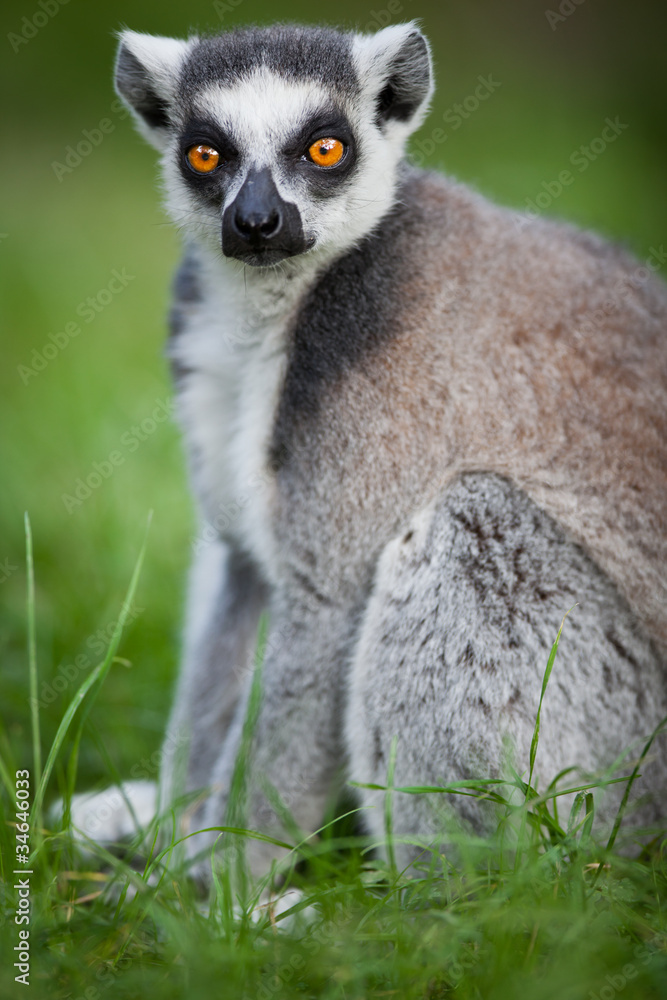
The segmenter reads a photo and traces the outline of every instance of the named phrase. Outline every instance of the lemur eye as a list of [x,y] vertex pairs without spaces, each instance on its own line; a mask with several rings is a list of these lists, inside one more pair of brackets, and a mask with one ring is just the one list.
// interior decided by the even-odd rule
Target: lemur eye
[[220,161],[220,154],[213,147],[203,144],[200,144],[190,147],[187,152],[187,158],[190,165],[195,172],[200,173],[208,173],[214,170]]
[[311,160],[318,165],[324,167],[334,166],[340,162],[345,152],[345,148],[342,142],[337,139],[328,137],[319,139],[310,146],[308,152]]

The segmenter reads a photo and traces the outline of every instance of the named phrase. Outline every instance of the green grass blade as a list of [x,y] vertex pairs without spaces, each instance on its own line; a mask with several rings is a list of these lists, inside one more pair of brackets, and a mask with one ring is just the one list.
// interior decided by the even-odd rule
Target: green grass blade
[[551,649],[543,679],[533,735],[531,742],[529,761],[529,774],[528,785],[532,788],[532,782],[535,762],[539,741],[541,710],[547,687],[555,661],[558,650],[559,644],[566,618],[576,605],[575,605],[567,611],[563,618],[555,641]]
[[578,818],[581,808],[585,801],[586,793],[583,791],[579,791],[576,795],[570,811],[566,832],[567,837],[572,837],[578,828],[578,826],[581,826],[585,820],[580,821],[577,825]]
[[384,799],[384,817],[388,860],[391,871],[395,873],[397,869],[394,846],[393,829],[393,807],[394,779],[397,751],[398,736],[394,734],[390,747],[387,774],[387,787]]
[[43,773],[36,793],[31,812],[31,827],[33,827],[35,819],[40,813],[44,797],[53,768],[75,715],[89,691],[97,684],[97,689],[87,705],[84,714],[85,718],[107,674],[114,659],[135,594],[147,545],[148,533],[153,512],[149,516],[145,535],[122,607],[104,660],[96,666],[82,683],[71,700],[59,726],[47,758]]
[[[176,847],[201,833],[214,832],[225,833],[270,844],[290,851],[294,850],[294,845],[282,840],[244,828],[224,825],[201,828],[173,841],[153,858],[145,873],[146,878],[161,861],[167,855]],[[197,860],[210,852],[211,848],[207,846],[203,851],[198,853],[192,860]]]
[[[32,738],[33,750],[33,772],[32,779],[33,787],[38,788],[41,782],[42,768],[40,728],[38,694],[38,683],[36,641],[35,593],[34,570],[33,543],[29,514],[25,511],[24,518],[26,549],[27,594],[27,620],[29,675]],[[39,816],[34,814],[40,828],[41,820]]]
[[15,781],[11,779],[9,772],[6,767],[2,757],[0,757],[0,779],[5,786],[11,801],[13,799],[15,791]]
[[504,779],[466,779],[443,786],[417,785],[413,786],[394,786],[370,783],[350,781],[346,784],[352,787],[383,791],[392,790],[410,794],[449,793],[454,793],[464,789],[479,790],[483,793],[488,785],[514,785],[514,782]]
[[38,787],[31,813],[31,827],[34,822],[34,818],[41,809],[45,792],[57,757],[75,714],[85,696],[101,674],[105,666],[104,662],[97,665],[81,685],[72,699],[60,723],[54,741],[47,757],[41,783]]
[[[113,786],[117,787],[128,811],[131,817],[136,831],[142,831],[141,823],[139,824],[135,810],[131,800],[126,793],[125,786],[121,776],[112,759],[100,735],[97,731],[93,730],[91,734],[94,743],[111,778]],[[80,739],[83,729],[83,724],[84,720],[81,720],[76,737]]]
[[592,834],[592,829],[595,812],[595,805],[593,793],[587,793],[585,797],[586,807],[586,812],[585,819],[582,831],[582,840],[589,840]]
[[620,806],[607,844],[607,852],[610,852],[614,846],[627,805],[630,793],[635,781],[639,775],[640,769],[655,739],[663,728],[667,725],[667,717],[664,717],[656,727],[647,741],[637,762],[628,780]]
[[553,798],[574,794],[592,789],[601,788],[609,785],[623,782],[628,780],[628,775],[616,778],[600,778],[581,785],[569,787],[561,789],[554,789],[540,794],[536,794],[531,800],[531,804],[542,804]]
[[[543,678],[529,755],[529,774],[525,789],[525,806],[531,798],[536,798],[533,786],[533,780],[534,768],[539,741],[541,715],[541,711],[548,684],[555,661],[566,617],[572,609],[571,607],[563,617],[561,624],[549,655]],[[528,811],[524,808],[519,829],[515,862],[515,872],[518,871],[524,848],[524,841]]]
[[[267,628],[267,615],[262,613],[258,627],[254,665],[239,747],[234,765],[224,820],[229,829],[245,827],[247,811],[247,801],[252,771],[252,744],[261,709],[262,697],[262,676]],[[236,837],[230,845],[228,836],[223,847],[233,849],[235,876],[231,881],[245,899],[249,884],[245,853],[245,842],[243,837]]]

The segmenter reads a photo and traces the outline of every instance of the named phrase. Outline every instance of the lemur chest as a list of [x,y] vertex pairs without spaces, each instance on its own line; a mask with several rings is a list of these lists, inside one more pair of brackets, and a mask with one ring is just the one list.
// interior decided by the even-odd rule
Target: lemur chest
[[298,296],[292,288],[280,286],[270,294],[253,295],[231,282],[221,286],[189,310],[185,323],[170,349],[177,370],[177,408],[185,439],[192,481],[204,521],[222,537],[237,542],[264,564],[274,545],[271,516],[276,481],[270,466],[269,453],[277,407],[286,368],[290,324]]

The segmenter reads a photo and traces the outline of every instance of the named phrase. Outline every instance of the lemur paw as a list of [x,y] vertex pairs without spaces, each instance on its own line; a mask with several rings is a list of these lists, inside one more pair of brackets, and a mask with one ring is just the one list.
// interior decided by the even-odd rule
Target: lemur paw
[[315,907],[311,905],[306,906],[301,909],[285,917],[281,916],[306,898],[304,893],[297,889],[292,888],[276,893],[265,891],[261,896],[251,913],[251,918],[255,924],[267,919],[275,928],[291,933],[310,925],[319,916]]
[[[71,825],[76,838],[82,845],[91,840],[104,845],[120,842],[136,835],[154,819],[157,807],[157,785],[148,781],[123,782],[122,788],[113,786],[99,793],[85,793],[74,795],[71,802]],[[52,808],[50,816],[52,822],[56,822],[62,817],[64,809],[63,800],[58,800]]]

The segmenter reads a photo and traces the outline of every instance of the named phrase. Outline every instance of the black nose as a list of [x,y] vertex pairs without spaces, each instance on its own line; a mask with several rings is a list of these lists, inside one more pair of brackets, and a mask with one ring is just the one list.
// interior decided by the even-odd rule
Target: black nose
[[283,199],[273,179],[270,168],[250,169],[233,201],[224,209],[222,220],[222,250],[225,255],[255,266],[269,266],[306,249],[300,214],[296,205]]
[[250,241],[265,240],[277,234],[282,224],[282,215],[276,206],[263,206],[254,210],[250,210],[237,206],[233,219],[233,226],[238,234]]
[[283,222],[282,200],[269,170],[265,168],[257,171],[250,170],[234,202],[228,209],[229,218],[228,223],[233,238],[250,249],[266,248],[280,233]]

